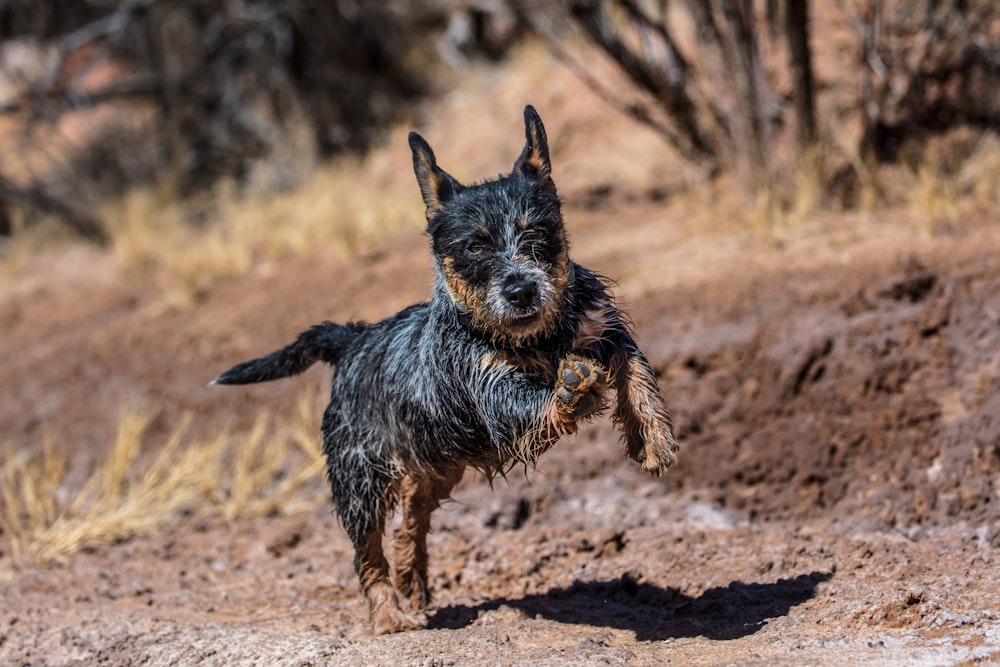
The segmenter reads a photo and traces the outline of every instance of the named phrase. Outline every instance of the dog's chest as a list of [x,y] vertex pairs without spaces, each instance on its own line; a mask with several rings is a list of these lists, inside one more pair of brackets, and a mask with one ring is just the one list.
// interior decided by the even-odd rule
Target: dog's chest
[[553,353],[538,349],[518,350],[520,351],[497,350],[484,353],[482,357],[482,368],[487,369],[513,371],[523,374],[533,382],[540,385],[549,386],[553,385],[556,379],[557,358]]

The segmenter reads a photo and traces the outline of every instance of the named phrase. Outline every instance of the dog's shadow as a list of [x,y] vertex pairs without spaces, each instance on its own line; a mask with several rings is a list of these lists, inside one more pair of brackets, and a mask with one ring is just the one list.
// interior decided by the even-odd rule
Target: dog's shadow
[[787,615],[792,608],[812,598],[819,583],[829,580],[833,575],[825,572],[813,572],[790,579],[780,579],[772,583],[754,583],[732,582],[728,586],[712,588],[695,597],[689,596],[672,587],[666,588],[639,582],[629,575],[606,581],[576,581],[570,587],[550,589],[547,593],[528,595],[518,599],[495,599],[474,606],[457,605],[440,608],[428,618],[428,627],[457,629],[469,625],[483,613],[505,606],[512,608],[529,617],[538,616],[563,623],[609,627],[633,631],[638,641],[652,641],[673,638],[701,636],[716,640],[730,640],[753,634],[762,628],[769,619]]

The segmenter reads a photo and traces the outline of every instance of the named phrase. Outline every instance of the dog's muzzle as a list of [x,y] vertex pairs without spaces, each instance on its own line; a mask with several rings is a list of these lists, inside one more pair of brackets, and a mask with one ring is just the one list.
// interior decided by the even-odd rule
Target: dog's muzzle
[[525,311],[525,315],[530,314],[537,308],[538,295],[539,291],[535,281],[523,277],[515,276],[508,279],[501,288],[501,296],[510,306],[518,311]]

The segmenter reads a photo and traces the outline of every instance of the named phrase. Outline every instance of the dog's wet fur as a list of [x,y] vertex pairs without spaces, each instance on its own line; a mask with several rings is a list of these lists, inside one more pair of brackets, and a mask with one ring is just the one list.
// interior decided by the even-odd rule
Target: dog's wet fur
[[[213,382],[217,384],[242,384],[268,381],[300,373],[318,360],[334,366],[331,398],[322,422],[323,447],[337,512],[355,548],[355,568],[369,604],[373,631],[378,634],[416,628],[420,621],[400,605],[401,596],[414,613],[429,604],[426,539],[433,510],[446,499],[468,466],[491,478],[520,463],[530,466],[561,437],[604,410],[614,389],[612,417],[619,426],[627,455],[657,476],[674,463],[678,446],[652,369],[634,341],[628,317],[616,307],[607,279],[572,261],[551,170],[546,134],[537,112],[529,105],[525,110],[526,145],[508,175],[474,185],[462,185],[439,167],[430,146],[417,132],[409,135],[415,173],[424,202],[437,276],[432,298],[377,323],[320,324],[306,331],[285,348],[231,368]],[[382,544],[386,518],[400,504],[403,520],[393,539],[395,563],[391,572]]]

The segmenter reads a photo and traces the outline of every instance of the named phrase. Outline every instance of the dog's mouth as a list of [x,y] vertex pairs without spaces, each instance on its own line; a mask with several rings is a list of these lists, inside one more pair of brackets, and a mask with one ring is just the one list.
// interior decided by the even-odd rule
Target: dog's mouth
[[539,306],[524,312],[510,314],[505,318],[504,327],[509,335],[520,341],[530,340],[549,328],[549,319],[545,310]]
[[537,308],[529,310],[530,311],[514,315],[511,319],[516,322],[527,323],[531,322],[535,320],[539,317],[539,312]]
[[527,328],[533,326],[540,318],[540,309],[536,307],[523,312],[513,314],[507,318],[509,325],[515,328]]

